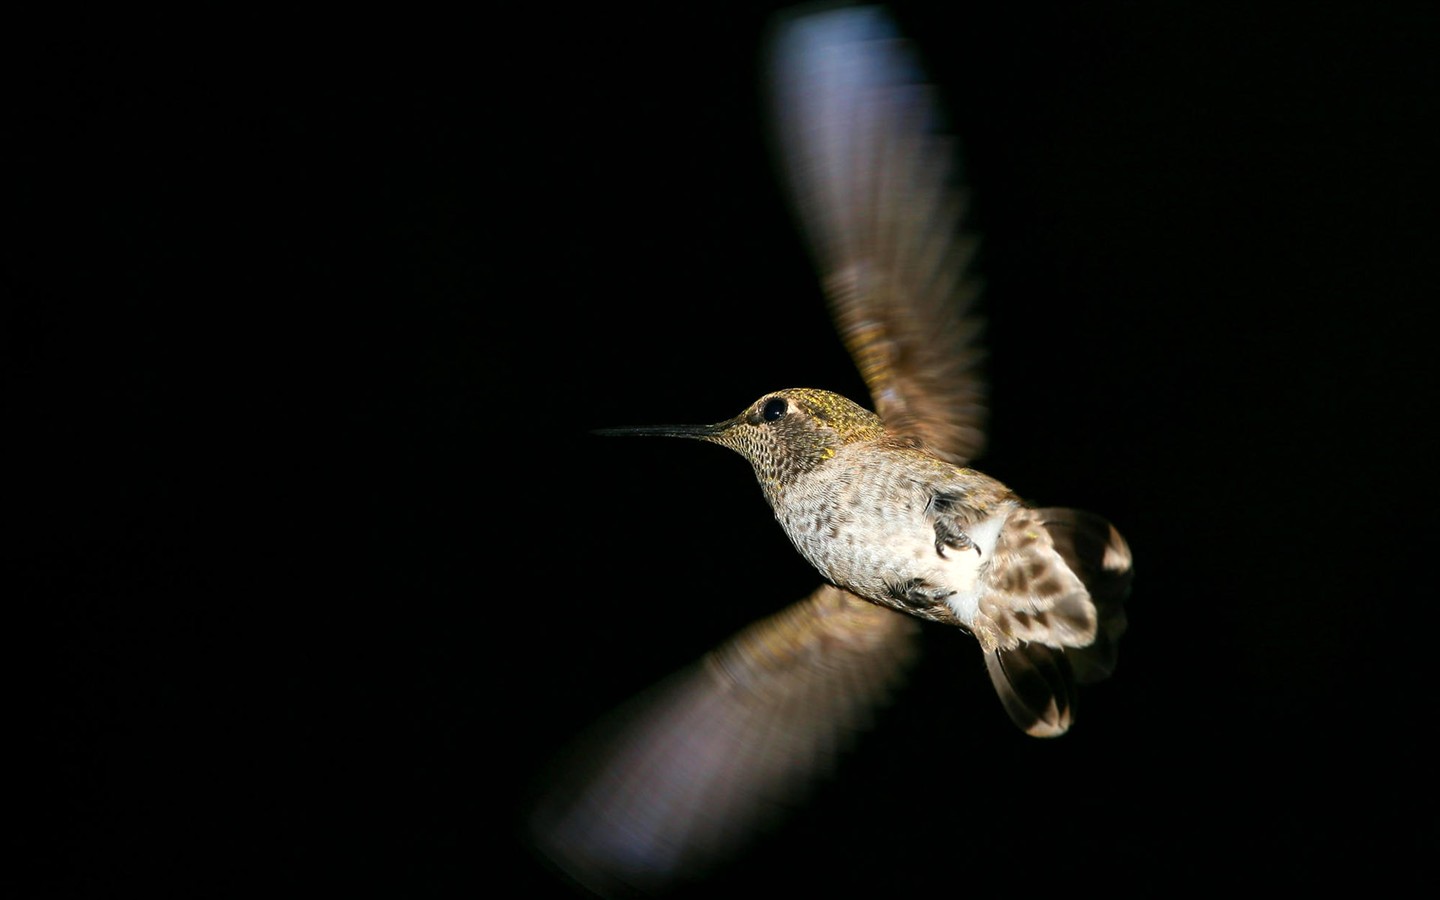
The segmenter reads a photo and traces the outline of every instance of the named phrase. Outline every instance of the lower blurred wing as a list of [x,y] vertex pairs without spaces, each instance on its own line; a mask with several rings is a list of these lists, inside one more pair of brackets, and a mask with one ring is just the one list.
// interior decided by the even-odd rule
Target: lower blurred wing
[[537,845],[556,865],[586,887],[608,897],[657,890],[694,877],[735,850],[803,788],[830,769],[838,752],[900,682],[918,649],[919,627],[915,620],[868,603],[827,584],[802,601],[750,627],[620,711],[580,745],[549,782],[531,824]]

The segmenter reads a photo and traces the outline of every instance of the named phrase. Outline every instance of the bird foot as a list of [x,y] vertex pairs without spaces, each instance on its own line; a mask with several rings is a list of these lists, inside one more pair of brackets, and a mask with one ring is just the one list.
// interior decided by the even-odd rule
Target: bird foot
[[935,526],[936,536],[935,548],[938,555],[943,558],[947,556],[945,548],[949,547],[962,551],[973,549],[978,555],[983,555],[980,549],[967,533],[959,529],[937,521]]

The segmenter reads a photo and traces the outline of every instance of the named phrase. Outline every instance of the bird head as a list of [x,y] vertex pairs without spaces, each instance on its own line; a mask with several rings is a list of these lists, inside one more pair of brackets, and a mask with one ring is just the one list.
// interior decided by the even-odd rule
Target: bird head
[[725,446],[743,455],[752,465],[757,477],[768,490],[782,486],[834,458],[838,449],[847,444],[881,438],[886,432],[878,416],[840,395],[819,389],[794,388],[767,393],[730,420],[704,425],[681,425],[604,429],[597,433],[611,435],[648,435],[693,438]]

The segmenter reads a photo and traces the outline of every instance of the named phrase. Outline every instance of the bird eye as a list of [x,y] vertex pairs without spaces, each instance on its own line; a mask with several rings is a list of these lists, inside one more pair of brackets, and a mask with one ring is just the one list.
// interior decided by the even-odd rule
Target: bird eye
[[779,398],[773,398],[766,403],[762,411],[762,415],[765,421],[774,421],[780,418],[786,413],[788,406],[786,400]]

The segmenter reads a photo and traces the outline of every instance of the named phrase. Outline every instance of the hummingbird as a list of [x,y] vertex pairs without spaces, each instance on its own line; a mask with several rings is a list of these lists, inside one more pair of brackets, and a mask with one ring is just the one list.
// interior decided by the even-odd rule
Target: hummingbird
[[957,178],[955,146],[941,131],[933,88],[924,80],[916,54],[881,8],[861,6],[781,16],[772,29],[770,70],[778,162],[838,332],[870,392],[873,410],[825,389],[789,388],[764,394],[732,418],[711,424],[605,428],[600,434],[670,436],[721,445],[746,458],[783,533],[824,580],[809,596],[750,626],[621,710],[549,781],[531,824],[538,845],[565,873],[603,896],[662,890],[708,869],[773,820],[776,810],[822,773],[899,687],[916,656],[921,627],[950,627],[975,638],[1004,712],[1026,734],[1043,739],[1064,735],[1075,720],[1076,685],[1106,678],[1114,669],[1133,569],[1128,544],[1106,518],[1076,509],[1031,506],[1006,485],[968,465],[984,450],[987,405],[971,263],[976,243],[963,226],[966,198]]

